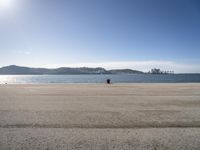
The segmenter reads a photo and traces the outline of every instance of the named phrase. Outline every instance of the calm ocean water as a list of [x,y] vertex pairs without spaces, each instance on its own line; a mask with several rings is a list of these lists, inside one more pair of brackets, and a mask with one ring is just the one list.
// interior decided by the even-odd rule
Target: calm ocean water
[[0,75],[0,84],[8,83],[9,84],[16,84],[43,83],[103,83],[109,78],[112,82],[117,83],[180,83],[199,82],[200,84],[200,74],[178,74],[158,75],[146,74],[140,75],[142,74],[139,74],[135,75]]

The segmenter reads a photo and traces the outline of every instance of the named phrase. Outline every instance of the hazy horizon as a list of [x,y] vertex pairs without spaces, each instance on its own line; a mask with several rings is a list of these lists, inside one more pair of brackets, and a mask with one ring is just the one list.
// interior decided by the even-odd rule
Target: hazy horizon
[[0,66],[16,65],[20,66],[53,68],[64,67],[102,67],[106,69],[123,69],[127,68],[146,72],[153,68],[159,68],[162,70],[172,70],[178,73],[200,73],[200,2],[196,0],[99,0],[8,0],[0,0]]
[[[160,62],[159,66],[157,63],[158,62],[152,62],[148,61],[150,62],[114,62],[108,63],[110,62],[98,63],[86,63],[72,64],[64,65],[40,66],[35,66],[17,65],[13,64],[4,66],[0,66],[0,68],[4,67],[13,66],[25,67],[34,68],[41,68],[54,69],[62,67],[66,67],[75,68],[84,67],[95,68],[99,67],[103,68],[107,70],[118,69],[130,69],[144,72],[148,72],[155,68],[160,69],[162,70],[160,71],[172,71],[175,73],[198,73],[200,72],[195,72],[189,71],[191,72],[185,72],[183,71],[185,67],[184,65],[178,64],[173,64],[173,62]],[[172,65],[177,68],[182,69],[182,72],[181,70],[179,71],[170,70]],[[200,67],[198,66],[194,66],[198,69]],[[193,69],[192,67],[189,68]],[[145,67],[143,66],[144,64],[145,66]],[[131,67],[134,66],[136,67]],[[155,67],[152,67],[153,66]]]

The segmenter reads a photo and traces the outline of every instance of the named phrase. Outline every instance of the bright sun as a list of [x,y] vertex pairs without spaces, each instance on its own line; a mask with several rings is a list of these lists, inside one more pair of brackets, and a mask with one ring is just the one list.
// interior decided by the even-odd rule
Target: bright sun
[[15,0],[0,0],[0,9],[11,9],[13,7],[14,3]]

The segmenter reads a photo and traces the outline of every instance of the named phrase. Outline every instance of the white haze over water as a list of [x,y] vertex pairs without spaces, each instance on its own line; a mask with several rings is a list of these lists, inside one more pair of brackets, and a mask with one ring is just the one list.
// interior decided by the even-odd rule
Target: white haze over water
[[200,65],[196,64],[188,63],[179,63],[171,61],[107,61],[103,62],[86,62],[72,63],[54,64],[47,64],[43,65],[33,64],[25,64],[21,63],[13,64],[1,64],[1,68],[2,67],[10,65],[13,65],[29,67],[38,68],[50,68],[69,67],[93,67],[91,68],[97,67],[101,67],[109,70],[112,69],[130,69],[137,70],[145,72],[147,72],[154,68],[158,68],[164,71],[173,71],[176,73],[200,73]]
[[57,64],[45,66],[43,66],[48,68],[67,67],[102,67],[106,69],[132,69],[147,72],[151,69],[154,68],[159,68],[162,70],[170,71],[174,71],[176,73],[200,73],[200,65],[188,64],[178,63],[171,61],[113,61],[111,62],[89,62],[77,63],[61,64]]

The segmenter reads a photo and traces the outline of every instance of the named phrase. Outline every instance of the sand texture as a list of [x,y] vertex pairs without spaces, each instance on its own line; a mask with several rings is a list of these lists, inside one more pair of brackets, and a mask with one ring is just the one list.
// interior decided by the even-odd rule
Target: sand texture
[[78,149],[100,149],[110,150],[117,149],[147,149],[151,150],[162,149],[200,149],[200,84],[190,83],[181,83],[177,84],[114,84],[110,85],[102,84],[55,84],[33,85],[0,85],[0,149]]

